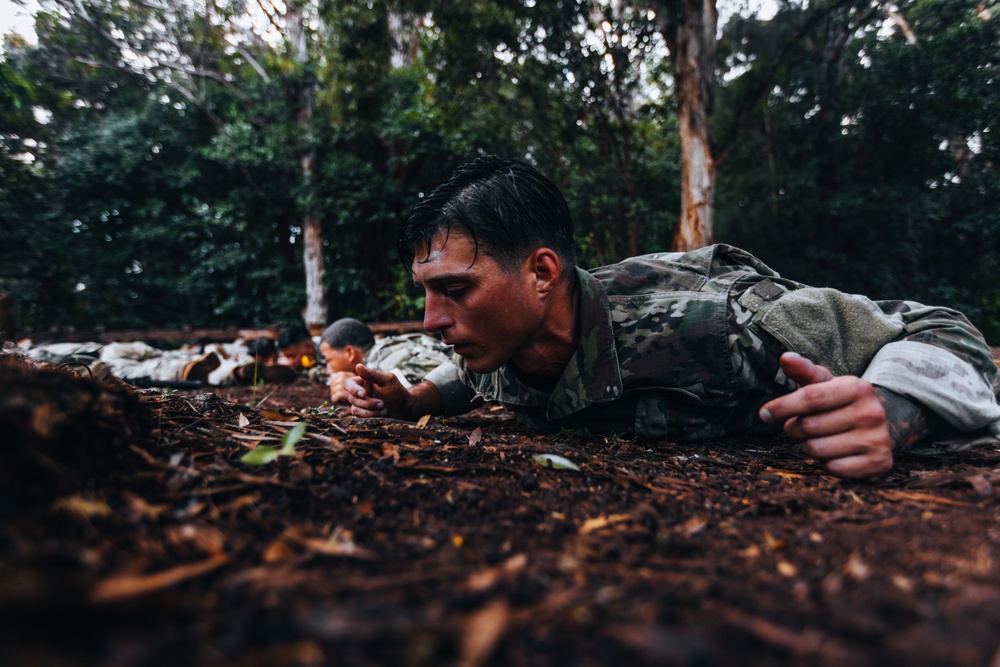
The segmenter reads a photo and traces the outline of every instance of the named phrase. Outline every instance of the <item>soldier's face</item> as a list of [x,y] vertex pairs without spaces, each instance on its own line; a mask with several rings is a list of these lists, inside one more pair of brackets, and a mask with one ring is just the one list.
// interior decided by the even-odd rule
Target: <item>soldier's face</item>
[[286,359],[288,364],[298,367],[309,367],[315,364],[314,356],[315,352],[315,345],[310,341],[305,341],[287,347],[281,351],[281,355]]
[[352,357],[345,348],[334,348],[325,342],[321,342],[319,348],[320,353],[325,360],[328,373],[332,374],[338,372],[354,372],[355,369]]
[[542,315],[534,288],[535,277],[526,262],[516,274],[505,273],[494,259],[481,251],[477,257],[473,239],[468,234],[453,230],[449,233],[440,232],[432,240],[428,254],[418,253],[411,267],[415,282],[426,290],[424,325],[428,331],[441,334],[443,340],[464,358],[469,369],[481,373],[495,370],[525,346],[539,326]]

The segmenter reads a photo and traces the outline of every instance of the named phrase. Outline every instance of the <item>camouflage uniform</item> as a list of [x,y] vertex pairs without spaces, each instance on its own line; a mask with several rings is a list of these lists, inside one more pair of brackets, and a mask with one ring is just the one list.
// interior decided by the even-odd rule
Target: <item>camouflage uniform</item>
[[766,401],[795,389],[778,365],[781,352],[793,350],[840,375],[856,375],[925,405],[961,431],[992,429],[992,436],[1000,439],[1000,408],[997,404],[998,370],[981,335],[959,312],[902,301],[877,301],[784,279],[747,252],[718,244],[691,252],[646,255],[589,271],[579,270],[581,340],[578,349],[553,388],[532,388],[510,363],[487,375],[468,371],[460,357],[426,377],[440,389],[448,413],[460,412],[474,396],[501,403],[534,426],[585,428],[601,433],[690,441],[741,433],[762,435],[780,432],[781,426],[761,423],[757,411]]
[[393,372],[405,386],[409,387],[421,381],[428,373],[444,363],[452,361],[453,355],[452,348],[439,340],[419,333],[391,336],[378,340],[365,356],[365,365],[383,372]]
[[145,377],[162,380],[173,381],[182,379],[182,373],[185,365],[199,355],[190,351],[163,351],[142,342],[132,342],[130,343],[110,343],[103,347],[100,354],[100,362],[108,368],[113,375],[122,379],[129,380]]
[[[201,356],[198,352],[190,350],[160,350],[140,341],[102,344],[93,342],[79,343],[60,343],[41,345],[17,352],[28,358],[57,365],[68,364],[88,366],[97,374],[105,372],[127,381],[146,379],[157,381],[175,381],[183,379],[183,371],[188,364]],[[219,366],[208,375],[207,384],[219,386],[231,385],[235,380],[235,369],[254,362],[253,357],[248,354],[245,342],[238,341],[230,344],[212,344],[205,347],[206,351],[215,352],[219,357]]]
[[103,344],[95,342],[83,342],[81,343],[54,343],[25,348],[16,348],[12,352],[19,356],[56,365],[65,364],[79,364],[89,366],[99,357]]

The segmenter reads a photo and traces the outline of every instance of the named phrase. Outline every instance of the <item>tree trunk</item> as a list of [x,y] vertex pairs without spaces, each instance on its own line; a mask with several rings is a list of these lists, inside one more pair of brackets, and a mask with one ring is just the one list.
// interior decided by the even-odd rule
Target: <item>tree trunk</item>
[[300,72],[299,89],[297,93],[299,108],[297,120],[305,143],[302,154],[299,160],[306,203],[302,213],[303,249],[303,261],[305,277],[306,305],[303,315],[305,323],[310,330],[323,329],[328,322],[327,290],[325,283],[325,265],[324,238],[322,222],[312,203],[313,173],[316,153],[313,126],[313,114],[315,102],[315,84],[310,68],[307,37],[301,10],[297,2],[288,2],[285,16],[291,52]]
[[675,92],[677,100],[682,158],[682,186],[681,209],[672,244],[673,250],[686,251],[714,243],[714,207],[715,169],[709,133],[709,121],[713,106],[714,68],[718,14],[715,0],[658,0],[656,4],[658,26],[668,45],[675,72]]
[[324,238],[321,219],[310,210],[305,212],[303,226],[303,255],[307,300],[304,318],[306,325],[312,330],[325,328],[328,323],[327,289],[325,283]]

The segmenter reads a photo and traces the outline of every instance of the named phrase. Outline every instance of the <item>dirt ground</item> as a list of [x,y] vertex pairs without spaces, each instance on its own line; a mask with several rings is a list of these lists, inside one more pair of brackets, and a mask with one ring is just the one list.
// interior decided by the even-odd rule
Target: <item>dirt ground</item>
[[[577,432],[543,436],[520,430],[510,414],[491,405],[454,419],[413,424],[384,420],[360,421],[324,406],[325,388],[302,379],[290,386],[176,392],[73,385],[64,375],[54,378],[0,377],[0,438],[11,437],[0,476],[0,665],[173,665],[222,667],[268,665],[491,665],[816,665],[1000,667],[1000,450],[989,447],[943,460],[905,458],[878,483],[847,482],[827,475],[789,440],[739,438],[693,446],[608,439]],[[240,460],[257,446],[282,447],[282,437],[304,422],[307,429],[290,454],[256,466]]]

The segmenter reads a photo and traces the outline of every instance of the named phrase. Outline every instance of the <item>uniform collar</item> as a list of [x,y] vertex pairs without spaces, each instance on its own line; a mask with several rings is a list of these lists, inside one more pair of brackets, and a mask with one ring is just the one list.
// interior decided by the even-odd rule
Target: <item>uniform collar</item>
[[577,267],[580,330],[580,340],[576,351],[564,371],[547,404],[547,416],[552,419],[563,418],[592,404],[612,401],[621,397],[623,388],[606,290],[602,282],[587,272]]
[[577,267],[575,271],[578,284],[577,297],[579,306],[580,338],[577,348],[551,393],[532,388],[520,381],[512,367],[508,363],[496,370],[486,384],[494,388],[487,396],[490,400],[499,400],[508,406],[545,407],[547,420],[560,419],[579,411],[593,404],[613,401],[622,396],[623,388],[606,288],[598,278]]

